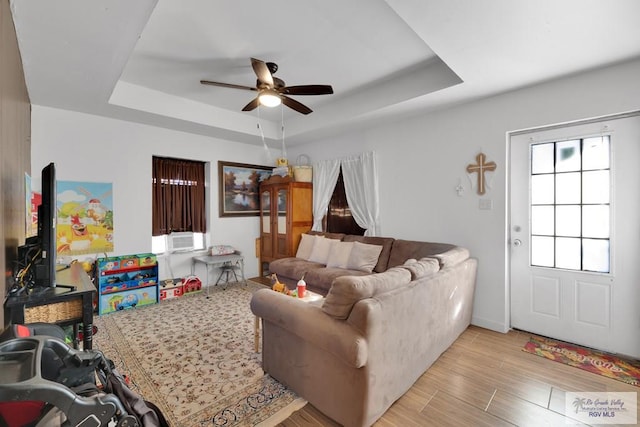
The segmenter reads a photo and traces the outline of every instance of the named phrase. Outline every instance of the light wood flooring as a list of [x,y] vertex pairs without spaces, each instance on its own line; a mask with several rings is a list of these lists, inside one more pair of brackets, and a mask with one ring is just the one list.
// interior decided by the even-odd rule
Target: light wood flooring
[[[495,426],[550,426],[583,425],[565,417],[565,392],[613,391],[624,392],[639,392],[640,388],[524,352],[522,348],[532,334],[516,331],[505,334],[471,326],[460,337],[428,370],[374,425],[378,427],[445,426],[466,427]],[[278,425],[283,427],[304,426],[338,426],[309,404]]]

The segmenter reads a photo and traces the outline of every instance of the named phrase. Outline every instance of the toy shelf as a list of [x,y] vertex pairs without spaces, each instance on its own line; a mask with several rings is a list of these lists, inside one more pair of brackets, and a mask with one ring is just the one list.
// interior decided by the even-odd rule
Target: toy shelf
[[156,303],[159,301],[158,280],[158,267],[155,255],[149,253],[114,257],[97,258],[97,263],[95,283],[98,291],[98,311],[100,315],[144,305]]
[[147,269],[152,269],[156,268],[156,265],[149,265],[147,266],[135,266],[122,268],[117,270],[101,271],[100,274],[102,276],[108,275],[119,274],[137,271],[141,271]]
[[157,286],[157,283],[144,283],[146,284],[123,287],[117,287],[116,289],[112,289],[106,288],[101,290],[101,295],[110,294],[125,291],[149,287],[153,287]]

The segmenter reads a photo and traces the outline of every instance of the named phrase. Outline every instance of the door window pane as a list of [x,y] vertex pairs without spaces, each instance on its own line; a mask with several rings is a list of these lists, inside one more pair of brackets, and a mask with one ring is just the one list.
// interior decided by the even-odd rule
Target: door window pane
[[554,143],[547,143],[543,144],[536,144],[531,147],[531,157],[532,161],[531,170],[533,174],[552,173],[554,172]]
[[554,237],[533,236],[531,240],[531,259],[532,265],[546,267],[554,267]]
[[588,205],[583,207],[582,212],[582,216],[583,228],[582,233],[584,237],[599,238],[610,238],[610,209],[608,205]]
[[558,268],[570,269],[575,270],[580,270],[581,266],[581,242],[579,238],[562,238],[558,237],[556,240],[556,262],[555,266]]
[[581,167],[580,140],[573,140],[556,143],[556,165],[555,172],[579,171]]
[[584,140],[583,147],[583,170],[606,169],[610,168],[609,139],[608,135],[603,137],[588,138]]
[[581,225],[581,208],[577,205],[571,205],[567,206],[556,206],[556,221],[555,234],[560,236],[573,237],[580,237]]
[[532,204],[554,204],[554,175],[549,174],[547,175],[535,175],[531,177],[531,194]]
[[554,235],[554,206],[532,206],[531,225],[531,233],[537,235]]
[[582,202],[586,204],[593,203],[609,203],[610,198],[609,183],[609,170],[602,170],[598,171],[583,172],[583,189]]
[[556,198],[555,203],[560,204],[579,204],[581,200],[580,187],[581,180],[580,173],[563,173],[556,175]]
[[583,270],[587,271],[602,272],[610,272],[610,244],[609,240],[601,239],[583,239],[582,245],[583,247]]

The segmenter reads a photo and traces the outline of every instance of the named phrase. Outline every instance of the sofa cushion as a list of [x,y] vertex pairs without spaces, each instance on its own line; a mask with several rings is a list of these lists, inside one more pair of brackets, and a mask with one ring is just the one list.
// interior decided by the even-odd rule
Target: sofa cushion
[[377,263],[383,246],[367,244],[353,241],[354,245],[350,253],[349,259],[347,263],[347,268],[349,269],[363,271],[368,273],[372,272]]
[[321,295],[326,295],[330,289],[334,280],[339,277],[346,276],[355,276],[368,275],[368,273],[361,271],[338,268],[327,267],[327,268],[309,270],[305,278],[308,287],[312,286],[314,291],[323,294]]
[[326,313],[338,319],[344,319],[348,318],[355,303],[362,299],[371,297],[408,284],[411,280],[411,274],[407,269],[401,268],[392,268],[382,273],[360,276],[345,276],[336,278],[333,283],[322,305],[322,310]]
[[388,267],[388,263],[391,250],[394,240],[393,238],[385,237],[377,237],[353,235],[345,235],[343,241],[347,242],[357,242],[382,246],[382,250],[377,263],[373,270],[375,272],[379,273],[385,271]]
[[268,271],[284,278],[296,278],[297,281],[310,271],[316,269],[322,269],[326,266],[322,264],[298,258],[283,258],[270,262]]
[[341,240],[345,237],[345,233],[335,233],[325,232],[313,231],[309,231],[308,234],[313,235],[322,236],[330,239]]
[[330,254],[326,263],[327,267],[347,268],[348,263],[351,252],[355,242],[336,242],[333,246]]
[[323,237],[316,237],[311,253],[308,259],[310,261],[320,263],[326,265],[329,255],[332,250],[333,245],[338,242],[338,240],[330,239]]
[[465,248],[461,247],[456,247],[443,253],[433,256],[439,261],[441,268],[457,264],[469,258],[470,254],[469,250]]
[[425,257],[432,257],[437,254],[441,254],[457,246],[450,244],[415,241],[396,239],[393,243],[388,264],[388,268],[399,266],[403,264],[408,259],[421,259]]
[[423,258],[420,260],[410,259],[405,262],[401,267],[407,269],[411,274],[412,280],[416,280],[421,278],[435,273],[440,270],[440,266],[439,261],[435,258]]
[[299,244],[298,249],[296,253],[296,257],[299,258],[309,260],[315,241],[318,236],[306,234],[301,234],[301,240]]

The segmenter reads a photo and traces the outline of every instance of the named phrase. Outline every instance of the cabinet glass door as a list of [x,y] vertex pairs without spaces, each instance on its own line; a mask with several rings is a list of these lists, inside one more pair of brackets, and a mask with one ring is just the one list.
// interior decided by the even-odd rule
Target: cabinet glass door
[[270,258],[273,254],[273,244],[271,231],[272,227],[271,218],[271,191],[267,190],[261,191],[260,200],[261,228],[261,258]]
[[279,189],[278,192],[278,210],[277,214],[278,218],[277,225],[277,230],[279,234],[287,234],[287,203],[288,191],[285,189]]
[[261,194],[261,202],[260,206],[261,210],[262,228],[262,233],[270,233],[271,224],[270,213],[271,206],[270,205],[270,191],[263,191]]
[[275,212],[277,220],[275,225],[277,233],[276,242],[276,256],[281,257],[285,257],[289,255],[287,228],[288,219],[287,216],[289,215],[288,208],[288,200],[289,194],[287,189],[278,189],[277,194],[278,201],[277,202],[277,212]]

